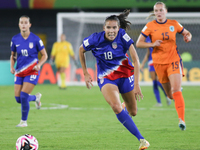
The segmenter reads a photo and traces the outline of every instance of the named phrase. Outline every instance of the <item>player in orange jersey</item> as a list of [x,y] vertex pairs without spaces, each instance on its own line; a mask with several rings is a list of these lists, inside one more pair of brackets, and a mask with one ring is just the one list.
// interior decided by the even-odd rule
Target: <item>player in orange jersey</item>
[[[137,41],[136,46],[142,48],[146,48],[153,47],[152,57],[153,59],[155,70],[158,76],[158,78],[164,89],[166,93],[169,98],[174,99],[175,103],[175,107],[178,114],[179,122],[179,126],[181,130],[185,130],[186,128],[184,116],[185,112],[185,108],[184,99],[182,95],[181,88],[181,84],[183,73],[182,59],[181,59],[176,43],[176,34],[177,32],[183,35],[183,40],[187,43],[191,41],[192,37],[191,33],[183,27],[180,23],[175,20],[171,20],[166,18],[167,10],[166,5],[162,2],[157,2],[154,6],[154,14],[157,19],[147,23],[143,29]],[[152,43],[145,42],[146,37],[150,36]]]

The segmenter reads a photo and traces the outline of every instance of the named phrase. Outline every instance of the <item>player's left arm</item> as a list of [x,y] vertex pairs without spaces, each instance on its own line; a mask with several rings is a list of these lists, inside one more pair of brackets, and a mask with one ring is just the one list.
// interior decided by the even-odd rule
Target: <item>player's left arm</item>
[[140,66],[139,58],[134,46],[133,45],[132,43],[129,48],[129,52],[134,65],[134,92],[136,97],[137,98],[135,99],[140,101],[140,96],[142,100],[143,99],[143,95],[140,88],[139,83]]
[[47,60],[48,56],[44,47],[40,52],[41,56],[41,58],[37,65],[35,65],[33,69],[39,71],[41,67],[45,62]]
[[190,42],[192,38],[192,34],[186,29],[184,29],[182,33],[183,37],[183,39],[186,43]]

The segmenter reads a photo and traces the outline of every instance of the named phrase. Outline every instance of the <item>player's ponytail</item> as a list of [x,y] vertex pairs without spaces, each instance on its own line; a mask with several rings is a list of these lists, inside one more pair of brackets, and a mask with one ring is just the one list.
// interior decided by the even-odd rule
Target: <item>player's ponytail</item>
[[105,26],[106,21],[110,20],[114,20],[118,22],[118,25],[121,27],[119,28],[126,29],[124,30],[130,29],[130,25],[131,23],[125,19],[128,17],[128,16],[130,12],[130,10],[124,10],[124,12],[123,12],[117,16],[116,15],[112,15],[106,18],[104,24]]
[[120,22],[120,28],[125,29],[125,30],[130,29],[130,24],[132,23],[126,20],[130,12],[130,10],[124,10],[121,14],[117,16]]

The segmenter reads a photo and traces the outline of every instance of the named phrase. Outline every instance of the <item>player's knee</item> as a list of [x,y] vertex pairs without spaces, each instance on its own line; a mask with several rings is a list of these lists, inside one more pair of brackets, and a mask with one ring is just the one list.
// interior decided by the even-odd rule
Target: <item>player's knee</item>
[[168,99],[169,97],[172,101],[173,97],[171,94],[166,96],[168,96]]
[[136,116],[137,115],[137,111],[131,111],[130,114],[132,116]]
[[21,103],[20,97],[16,97],[15,95],[15,98],[17,103]]
[[117,104],[111,104],[111,106],[113,110],[115,113],[115,114],[119,114],[122,110],[122,109],[121,105],[120,105],[116,103]]
[[172,93],[174,93],[182,90],[180,89],[182,88],[176,87],[172,87],[171,89]]
[[21,91],[20,96],[21,103],[23,103],[27,101],[28,99],[29,94]]

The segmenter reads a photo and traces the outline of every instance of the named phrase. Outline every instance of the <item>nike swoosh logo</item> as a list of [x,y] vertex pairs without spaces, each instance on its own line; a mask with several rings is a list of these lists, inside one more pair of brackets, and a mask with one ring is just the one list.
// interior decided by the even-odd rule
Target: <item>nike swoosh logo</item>
[[15,46],[17,47],[21,45],[19,44],[17,45]]
[[96,48],[98,50],[103,48]]

